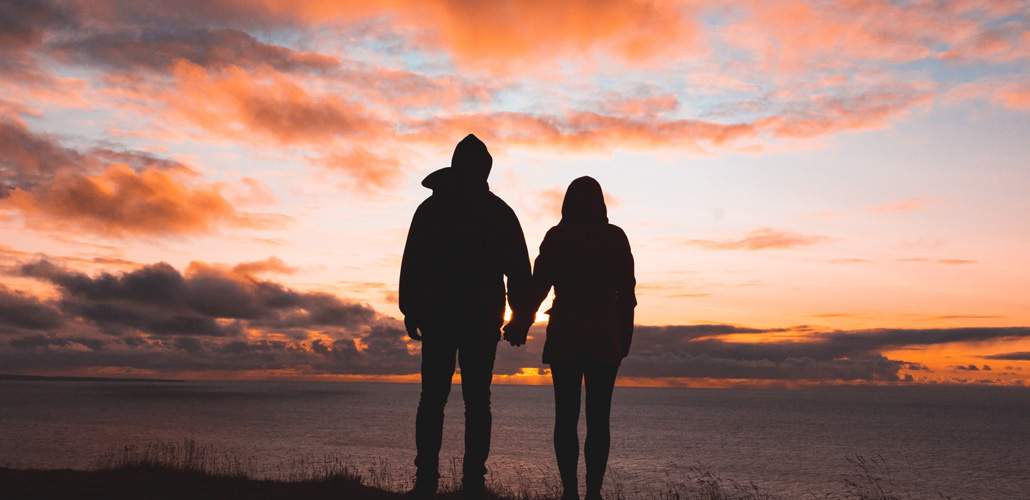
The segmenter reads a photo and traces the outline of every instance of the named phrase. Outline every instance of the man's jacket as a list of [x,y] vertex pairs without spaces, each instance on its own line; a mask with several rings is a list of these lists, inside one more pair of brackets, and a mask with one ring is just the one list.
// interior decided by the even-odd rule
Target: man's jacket
[[[417,208],[412,220],[402,260],[399,293],[399,306],[404,316],[413,316],[421,328],[427,328],[432,332],[463,331],[489,331],[496,336],[503,321],[506,296],[516,317],[529,311],[531,271],[524,233],[514,212],[506,203],[490,191],[485,179],[462,178],[448,168],[429,175],[422,184],[435,192]],[[504,278],[508,278],[506,295]]]

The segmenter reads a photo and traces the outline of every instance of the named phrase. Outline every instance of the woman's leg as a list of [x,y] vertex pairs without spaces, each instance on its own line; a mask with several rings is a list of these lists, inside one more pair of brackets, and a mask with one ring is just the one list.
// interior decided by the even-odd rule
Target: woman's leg
[[579,459],[578,423],[580,411],[581,389],[583,373],[579,367],[559,364],[552,364],[551,369],[552,380],[554,388],[555,406],[554,447],[559,471],[564,491],[563,498],[578,498],[577,468]]
[[591,367],[585,371],[586,397],[586,413],[587,433],[584,449],[586,465],[587,499],[599,498],[608,460],[610,444],[610,412],[612,395],[618,366],[608,366],[600,365]]

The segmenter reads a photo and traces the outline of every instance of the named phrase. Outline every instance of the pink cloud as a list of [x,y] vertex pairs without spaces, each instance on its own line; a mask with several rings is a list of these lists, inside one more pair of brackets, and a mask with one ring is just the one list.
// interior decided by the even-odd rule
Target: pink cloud
[[760,250],[787,249],[814,245],[827,240],[825,236],[807,235],[786,231],[777,230],[769,228],[760,228],[749,232],[744,236],[738,239],[720,240],[695,239],[687,240],[686,244],[710,250],[746,250],[753,251]]
[[877,214],[882,214],[908,212],[923,210],[930,204],[928,200],[920,198],[910,198],[902,200],[880,204],[869,207],[867,211]]

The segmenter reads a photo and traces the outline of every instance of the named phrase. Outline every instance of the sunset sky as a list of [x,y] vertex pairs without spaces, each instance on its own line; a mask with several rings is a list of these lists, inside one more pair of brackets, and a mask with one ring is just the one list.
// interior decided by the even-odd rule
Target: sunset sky
[[[611,221],[627,231],[636,258],[639,303],[634,351],[621,370],[626,384],[982,383],[1025,384],[1030,372],[1030,1],[923,1],[628,1],[502,2],[241,0],[0,2],[0,372],[188,377],[330,377],[411,380],[418,369],[418,346],[405,337],[395,301],[400,257],[413,209],[430,193],[418,183],[428,173],[448,164],[454,143],[470,132],[485,140],[495,160],[489,185],[520,217],[533,257],[545,231],[557,222],[563,190],[577,176],[592,175],[605,187]],[[537,329],[527,347],[500,346],[498,380],[537,382],[543,332]]]

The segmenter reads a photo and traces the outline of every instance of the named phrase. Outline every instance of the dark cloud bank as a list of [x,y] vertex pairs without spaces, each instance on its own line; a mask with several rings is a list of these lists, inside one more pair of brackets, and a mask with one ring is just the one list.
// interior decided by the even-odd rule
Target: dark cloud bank
[[[183,273],[164,263],[143,266],[129,272],[88,275],[59,266],[45,259],[22,263],[8,272],[50,283],[58,293],[50,301],[0,286],[0,364],[7,370],[48,372],[106,367],[170,373],[192,371],[284,370],[304,374],[409,374],[418,372],[418,349],[407,345],[402,325],[368,306],[325,293],[298,291],[251,273],[262,266],[225,267],[193,262]],[[774,335],[784,329],[762,329],[720,324],[637,327],[632,354],[625,362],[621,374],[630,377],[689,377],[778,380],[859,381],[903,381],[902,369],[922,369],[917,365],[883,356],[883,350],[959,342],[970,343],[1030,337],[1030,327],[926,329],[886,329],[819,333],[802,342],[742,342],[725,339],[731,334]],[[501,345],[497,373],[515,374],[520,368],[539,366],[544,331],[536,327],[533,338],[523,350]],[[1023,360],[1027,352],[988,356],[993,359]]]

